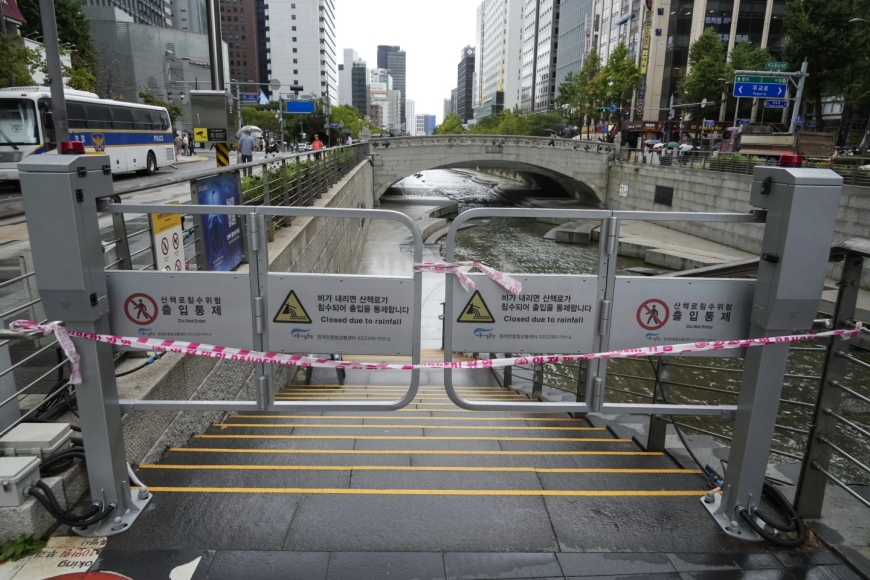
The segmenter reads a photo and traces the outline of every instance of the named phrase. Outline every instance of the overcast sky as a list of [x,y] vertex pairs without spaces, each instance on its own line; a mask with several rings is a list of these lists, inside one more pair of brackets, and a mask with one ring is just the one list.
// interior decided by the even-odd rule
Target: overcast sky
[[344,48],[354,48],[370,69],[377,67],[377,45],[399,45],[406,53],[406,79],[408,94],[403,97],[415,100],[415,114],[434,114],[439,124],[443,119],[443,99],[449,97],[451,89],[456,88],[457,72],[461,51],[466,45],[474,45],[474,34],[477,0],[432,0],[424,2],[419,0],[336,0],[337,60],[342,63]]

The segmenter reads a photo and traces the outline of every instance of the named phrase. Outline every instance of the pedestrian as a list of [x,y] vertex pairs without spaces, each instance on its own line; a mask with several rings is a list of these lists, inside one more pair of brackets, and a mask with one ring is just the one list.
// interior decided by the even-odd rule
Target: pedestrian
[[186,156],[188,155],[188,151],[189,141],[186,131],[183,135],[181,144],[182,146],[182,153],[185,157]]
[[649,155],[650,149],[648,141],[644,141],[643,144],[643,163],[645,164],[649,162],[647,160]]
[[[239,140],[239,147],[240,163],[247,163],[252,162],[255,143],[250,130],[245,130],[243,135]],[[251,168],[247,168],[243,170],[245,175],[249,176],[253,173]]]
[[315,152],[315,159],[319,160],[322,157],[320,152],[324,147],[323,143],[320,139],[318,134],[314,134],[314,139],[312,143],[312,148]]
[[175,147],[176,156],[180,155],[181,149],[181,137],[180,133],[176,132],[174,141]]

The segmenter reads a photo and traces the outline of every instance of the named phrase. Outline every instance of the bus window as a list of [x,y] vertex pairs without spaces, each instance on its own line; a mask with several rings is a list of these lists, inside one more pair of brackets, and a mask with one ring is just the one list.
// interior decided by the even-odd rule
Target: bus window
[[112,129],[112,121],[109,109],[106,105],[98,104],[89,104],[83,104],[87,118],[87,127],[90,129]]
[[67,101],[66,103],[68,122],[68,127],[71,129],[78,129],[87,128],[87,122],[85,114],[84,107],[81,103],[71,101]]
[[5,146],[11,143],[18,145],[38,144],[39,142],[35,108],[33,102],[25,99],[5,99],[0,99],[0,129],[4,136],[0,140],[0,146]]
[[134,126],[132,113],[130,109],[122,107],[111,107],[112,115],[114,122],[114,128],[121,130],[132,130]]
[[135,130],[152,130],[152,127],[150,113],[147,109],[132,109],[132,112]]
[[149,110],[152,126],[154,130],[165,131],[169,129],[168,119],[165,118],[165,114],[161,111]]

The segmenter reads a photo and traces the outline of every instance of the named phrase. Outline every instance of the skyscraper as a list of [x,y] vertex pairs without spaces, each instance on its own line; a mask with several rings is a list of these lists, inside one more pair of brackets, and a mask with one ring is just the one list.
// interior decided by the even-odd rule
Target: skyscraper
[[521,64],[522,30],[523,0],[483,0],[478,8],[476,60],[475,65],[475,95],[473,107],[489,114],[499,111],[497,92],[503,92],[503,107],[512,108],[519,103],[519,80]]
[[467,45],[462,51],[461,58],[458,67],[456,107],[455,111],[459,116],[463,123],[473,118],[473,109],[472,104],[475,56],[475,48]]
[[406,119],[406,113],[404,101],[407,97],[406,76],[406,54],[399,46],[383,45],[379,45],[377,49],[377,67],[383,69],[388,69],[393,80],[393,89],[400,92],[402,104],[401,119]]
[[414,101],[409,99],[405,99],[405,110],[407,115],[405,121],[406,130],[411,136],[415,136],[416,126],[415,105]]
[[366,66],[366,61],[359,59],[353,62],[351,72],[351,104],[358,110],[361,115],[366,116],[370,115],[369,108],[369,82],[370,84],[369,72]]
[[418,136],[424,136],[433,134],[435,126],[435,115],[426,114],[415,115],[415,134]]
[[577,73],[581,70],[586,56],[593,46],[592,38],[593,6],[593,0],[561,0],[560,9],[556,77],[555,81],[557,93],[559,87],[569,72]]
[[343,51],[343,60],[339,67],[339,105],[348,105],[352,104],[352,69],[355,61],[359,59],[358,53],[354,49],[346,48]]
[[445,98],[443,105],[443,114],[442,121],[448,117],[453,111],[453,102],[451,98]]
[[101,6],[118,8],[133,18],[133,22],[139,24],[146,24],[159,27],[173,27],[174,0],[85,0],[81,3],[88,6]]
[[558,37],[559,9],[559,0],[525,0],[523,5],[522,24],[522,56],[520,94],[520,105],[523,113],[545,111],[551,108],[555,93],[556,52]]
[[[335,38],[335,0],[262,0],[264,4],[263,24],[265,37],[264,50],[259,53],[261,78],[264,82],[268,79],[278,79],[283,85],[279,92],[287,93],[289,85],[302,85],[302,95],[315,95],[323,98],[328,96],[333,105],[338,103],[338,74]],[[279,91],[272,91],[271,100],[278,100]],[[264,69],[267,73],[264,79],[262,73]],[[271,23],[276,27],[270,31]]]
[[[234,3],[230,0],[220,0],[221,28],[221,34],[228,47],[228,60],[225,64],[229,67],[230,75],[226,80],[235,79],[239,81],[248,81],[259,82],[260,76],[260,70],[258,65],[257,20],[252,4]],[[173,0],[176,6],[183,7],[188,4],[190,19],[195,17],[194,8],[199,0]],[[239,87],[244,92],[259,92],[259,87],[255,85]],[[205,19],[205,2],[202,1],[202,18]],[[207,29],[202,32],[207,34]]]
[[[199,34],[208,34],[206,10],[206,0],[171,0],[170,5],[172,9],[172,26],[177,30],[193,32]],[[253,56],[252,61],[256,61],[256,56]]]

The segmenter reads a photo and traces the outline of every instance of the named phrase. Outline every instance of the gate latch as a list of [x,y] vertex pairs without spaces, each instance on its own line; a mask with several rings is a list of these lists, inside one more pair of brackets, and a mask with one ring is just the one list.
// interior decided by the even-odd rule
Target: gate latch
[[779,263],[780,259],[779,255],[768,253],[762,253],[761,259],[770,263],[775,264]]

